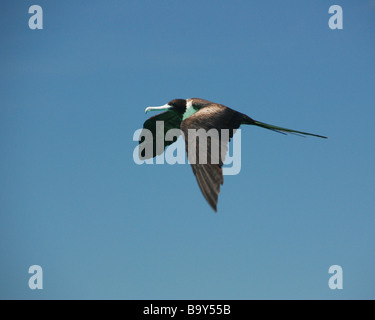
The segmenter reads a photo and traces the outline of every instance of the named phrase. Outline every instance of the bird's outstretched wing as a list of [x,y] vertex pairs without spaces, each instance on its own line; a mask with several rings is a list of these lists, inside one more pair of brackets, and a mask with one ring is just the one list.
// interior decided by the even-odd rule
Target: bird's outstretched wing
[[[217,211],[218,196],[220,192],[220,187],[223,183],[222,165],[228,150],[228,144],[233,135],[240,125],[244,115],[222,105],[213,103],[206,106],[189,117],[181,123],[181,129],[184,134],[187,155],[193,171],[203,195],[212,208]],[[206,136],[202,136],[199,132],[206,132]]]
[[[148,147],[147,145],[144,145],[144,148],[140,149],[139,158],[143,160],[149,159],[161,154],[164,152],[165,147],[173,143],[177,140],[177,135],[173,141],[166,141],[165,139],[167,131],[171,129],[179,129],[182,119],[180,115],[172,111],[167,111],[151,117],[144,122],[143,129],[141,133],[142,138],[147,136],[144,130],[149,130],[152,134],[153,139],[152,142],[152,148],[150,145],[148,150],[153,150],[153,153],[148,155],[145,151]],[[149,144],[144,138],[139,141],[139,144]],[[157,125],[161,124],[162,121],[162,125],[157,131]],[[160,140],[164,140],[164,144],[160,143]],[[155,141],[159,140],[158,143]]]

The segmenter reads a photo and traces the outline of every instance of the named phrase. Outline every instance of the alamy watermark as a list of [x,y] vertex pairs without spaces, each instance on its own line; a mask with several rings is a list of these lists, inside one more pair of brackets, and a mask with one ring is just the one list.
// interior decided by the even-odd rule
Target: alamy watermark
[[[39,30],[43,29],[43,8],[39,5],[33,5],[29,7],[28,13],[33,15],[29,19],[28,23],[30,30]],[[328,24],[330,29],[334,30],[339,29],[339,30],[343,29],[343,8],[339,5],[331,5],[329,8],[328,13],[332,15],[329,19]]]
[[28,273],[33,275],[29,278],[28,285],[31,290],[37,290],[35,289],[42,290],[43,288],[43,271],[41,266],[37,265],[33,265],[29,267]]
[[[165,132],[164,127],[164,121],[156,121],[156,130],[154,133],[147,129],[140,129],[136,130],[133,136],[133,141],[141,142],[135,148],[133,152],[133,158],[135,163],[139,165],[148,164],[186,164],[186,156],[190,164],[214,164],[223,165],[223,175],[236,175],[240,173],[241,169],[241,130],[222,129],[218,130],[214,128],[208,130],[200,129],[189,129],[186,134],[180,129],[171,129]],[[165,148],[165,142],[169,143],[175,140],[178,140],[171,145]],[[232,153],[229,148],[232,144]],[[229,142],[232,136],[232,143]]]
[[337,29],[342,30],[343,28],[343,10],[341,6],[337,5],[331,5],[328,11],[329,14],[333,14],[332,15],[329,20],[328,23],[330,29],[335,30]]
[[30,29],[32,30],[39,29],[43,29],[43,11],[41,6],[37,5],[32,5],[31,7],[30,5],[28,12],[33,15],[29,18],[28,24]]
[[329,278],[328,285],[331,290],[342,290],[343,288],[343,269],[341,266],[337,265],[331,265],[329,269],[328,273],[333,275]]

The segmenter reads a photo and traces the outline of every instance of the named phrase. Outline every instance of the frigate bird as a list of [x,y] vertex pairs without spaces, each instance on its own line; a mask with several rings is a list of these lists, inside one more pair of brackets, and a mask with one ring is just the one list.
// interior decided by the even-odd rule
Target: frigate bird
[[[145,159],[157,156],[164,152],[164,148],[177,140],[177,138],[170,141],[164,138],[169,129],[180,129],[183,134],[184,139],[189,161],[201,191],[203,195],[209,204],[216,212],[217,208],[218,196],[220,192],[220,186],[223,185],[223,175],[222,168],[225,155],[228,149],[228,144],[236,130],[242,125],[253,125],[281,133],[286,134],[290,133],[304,136],[307,135],[326,139],[327,137],[315,134],[294,130],[272,125],[257,121],[242,113],[221,104],[198,98],[192,98],[188,99],[175,99],[160,107],[147,107],[145,112],[154,111],[166,111],[150,118],[144,122],[143,130],[150,130],[153,136],[152,147],[152,151],[148,154],[140,154],[140,158]],[[202,129],[207,132],[212,129],[216,129],[219,132],[217,141],[210,136],[204,146],[194,135],[188,135],[192,129],[198,130]],[[202,146],[205,150],[208,158],[206,162],[200,162],[198,155]],[[156,135],[158,121],[163,122],[164,136]],[[211,149],[215,144],[218,151],[219,159],[214,159]],[[227,129],[229,133],[225,136],[220,133]],[[157,139],[164,139],[163,144],[157,143]],[[196,152],[189,152],[189,150],[195,150]],[[158,149],[158,145],[164,147]],[[194,147],[189,149],[189,145]],[[144,141],[140,140],[140,144]]]

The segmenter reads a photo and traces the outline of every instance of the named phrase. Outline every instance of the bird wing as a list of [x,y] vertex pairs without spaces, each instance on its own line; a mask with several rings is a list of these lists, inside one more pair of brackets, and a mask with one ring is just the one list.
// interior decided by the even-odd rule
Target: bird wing
[[[203,195],[212,208],[217,211],[218,196],[220,192],[220,185],[223,185],[223,180],[222,165],[228,150],[228,144],[235,132],[239,127],[243,119],[243,114],[219,104],[212,103],[201,109],[186,119],[181,124],[181,129],[184,134],[187,155],[198,184]],[[207,134],[207,142],[201,141],[197,133],[199,129],[203,129],[208,134],[211,129],[216,129],[217,135],[211,135]],[[202,158],[200,152],[206,153],[206,159]],[[222,130],[227,128],[226,135]]]
[[[177,134],[173,141],[166,141],[165,138],[167,131],[171,129],[179,129],[182,120],[181,116],[173,111],[167,111],[151,117],[144,122],[143,129],[141,133],[141,137],[145,137],[139,141],[139,145],[145,143],[145,148],[140,149],[139,158],[143,160],[149,159],[161,154],[164,152],[165,147],[175,142],[177,139]],[[151,131],[153,139],[152,142],[152,147],[153,151],[152,155],[148,155],[145,151],[148,147],[147,144],[151,142],[145,140],[146,138],[145,129]],[[164,130],[157,130],[157,121],[162,121],[164,125]],[[164,145],[161,144],[159,139],[164,139]],[[159,144],[155,143],[158,139]],[[149,149],[151,151],[151,145]],[[163,145],[164,147],[158,147]],[[156,134],[159,133],[159,135]],[[163,134],[163,136],[160,135]]]

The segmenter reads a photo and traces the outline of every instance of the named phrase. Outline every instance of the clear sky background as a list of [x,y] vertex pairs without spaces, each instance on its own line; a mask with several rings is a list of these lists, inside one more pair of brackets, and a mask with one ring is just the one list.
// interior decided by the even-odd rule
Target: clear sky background
[[[0,1],[0,298],[31,299],[375,299],[375,128],[375,1],[281,1],[277,0],[241,1],[103,1],[56,0],[57,1]],[[216,215],[203,198],[189,165],[136,165],[133,160],[133,133],[146,121],[145,106],[166,104],[172,98],[199,97],[225,104],[260,121],[329,136],[329,140],[282,135],[256,127],[242,127],[242,170],[238,176],[225,176]],[[39,264],[44,270],[44,290],[29,290],[28,267]],[[328,8],[336,3],[344,9],[344,30],[330,30]],[[344,290],[332,291],[328,286],[330,265],[340,265],[344,272]],[[36,3],[43,8],[44,30],[30,30],[28,8]]]

